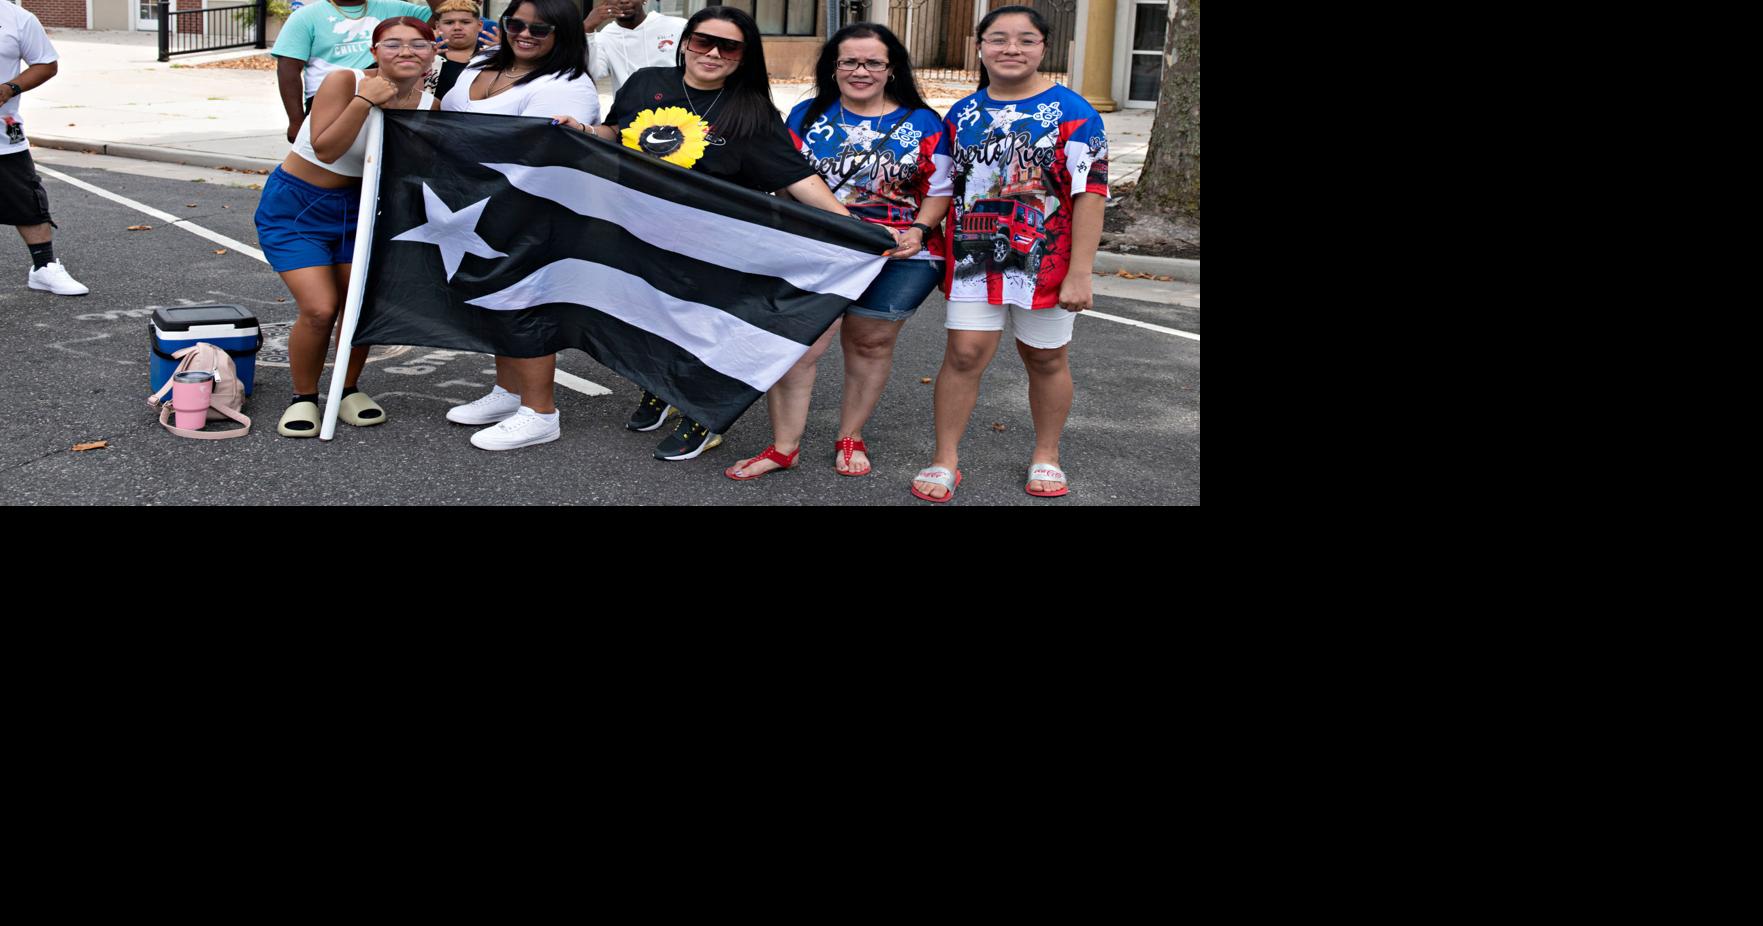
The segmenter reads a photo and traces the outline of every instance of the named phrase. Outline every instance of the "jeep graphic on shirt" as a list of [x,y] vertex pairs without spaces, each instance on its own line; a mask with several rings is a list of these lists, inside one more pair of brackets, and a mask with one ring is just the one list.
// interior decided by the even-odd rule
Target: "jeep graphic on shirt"
[[945,276],[948,299],[1037,309],[1054,307],[1070,261],[1071,208],[1074,197],[1085,192],[1107,196],[1107,142],[1101,116],[1077,94],[1061,85],[1026,99],[1001,103],[982,91],[955,104],[944,124],[953,141],[953,200],[948,234],[952,258]]

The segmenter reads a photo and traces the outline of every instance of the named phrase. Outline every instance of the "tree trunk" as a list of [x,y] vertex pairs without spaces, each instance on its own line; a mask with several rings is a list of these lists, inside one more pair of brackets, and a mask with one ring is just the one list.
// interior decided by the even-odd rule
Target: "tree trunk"
[[1170,218],[1200,223],[1200,0],[1171,0],[1168,8],[1170,20],[1166,43],[1163,81],[1143,171],[1134,196],[1134,206],[1141,211],[1154,209],[1170,214]]

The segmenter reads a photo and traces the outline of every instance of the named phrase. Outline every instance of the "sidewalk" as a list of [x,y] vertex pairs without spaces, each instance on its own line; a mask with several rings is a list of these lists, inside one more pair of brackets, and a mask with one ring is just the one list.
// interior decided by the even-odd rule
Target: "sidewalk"
[[[241,169],[272,169],[287,154],[286,119],[271,71],[195,68],[198,63],[267,53],[251,49],[179,57],[170,63],[158,63],[156,37],[153,33],[49,29],[48,33],[60,55],[60,71],[52,81],[20,99],[26,130],[35,145],[205,166]],[[1142,164],[1152,119],[1152,110],[1127,110],[1103,116],[1111,142],[1111,179],[1117,182],[1135,179]],[[773,99],[783,113],[811,93],[810,83],[778,81],[772,84]],[[958,99],[933,96],[927,102],[944,111]],[[608,84],[601,84],[601,111],[609,110],[612,99]]]

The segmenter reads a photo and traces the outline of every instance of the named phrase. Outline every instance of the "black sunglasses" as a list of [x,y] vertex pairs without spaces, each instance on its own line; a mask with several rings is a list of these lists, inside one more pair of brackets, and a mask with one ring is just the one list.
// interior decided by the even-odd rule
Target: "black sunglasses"
[[508,17],[503,20],[503,30],[512,34],[529,34],[536,39],[543,39],[555,31],[556,27],[552,25],[541,23],[530,23],[518,18]]

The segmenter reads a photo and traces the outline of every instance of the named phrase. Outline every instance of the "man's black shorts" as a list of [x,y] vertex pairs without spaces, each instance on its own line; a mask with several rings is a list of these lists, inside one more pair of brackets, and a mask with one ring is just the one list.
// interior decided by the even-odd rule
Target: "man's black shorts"
[[22,226],[52,223],[47,194],[36,171],[29,150],[0,156],[0,225]]

